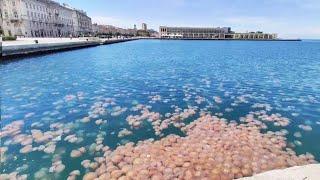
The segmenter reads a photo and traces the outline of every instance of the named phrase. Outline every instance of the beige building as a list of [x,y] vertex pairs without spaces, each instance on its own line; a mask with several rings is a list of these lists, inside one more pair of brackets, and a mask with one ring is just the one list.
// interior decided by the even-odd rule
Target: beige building
[[[2,27],[4,31],[4,35],[9,36],[37,37],[62,37],[77,36],[80,34],[84,34],[90,31],[91,25],[91,19],[85,15],[77,16],[79,10],[76,10],[66,5],[61,5],[58,3],[51,0],[0,0],[1,4],[1,11],[3,19]],[[86,23],[77,23],[79,22],[83,22],[83,19],[85,19]],[[81,28],[84,26],[86,28]],[[86,16],[86,18],[82,17]]]
[[260,32],[240,33],[236,33],[232,31],[230,27],[221,27],[223,28],[218,27],[214,28],[196,27],[174,27],[160,26],[159,30],[159,34],[160,38],[167,39],[238,39],[242,39],[263,40],[263,39],[267,40],[276,39],[278,35],[274,34],[268,34]]

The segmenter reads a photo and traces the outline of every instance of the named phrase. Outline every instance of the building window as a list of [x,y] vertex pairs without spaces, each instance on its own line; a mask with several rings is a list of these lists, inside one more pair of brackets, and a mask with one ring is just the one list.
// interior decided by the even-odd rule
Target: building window
[[18,16],[17,12],[14,12],[14,17],[17,18],[18,18]]

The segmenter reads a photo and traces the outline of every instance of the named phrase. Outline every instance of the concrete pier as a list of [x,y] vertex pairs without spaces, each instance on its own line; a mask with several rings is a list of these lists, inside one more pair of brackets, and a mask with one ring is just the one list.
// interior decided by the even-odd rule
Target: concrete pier
[[248,177],[239,179],[240,180],[271,180],[269,179],[276,180],[319,180],[320,170],[320,164],[308,164],[310,165],[301,166],[297,166],[285,169],[280,169],[269,171],[259,174],[253,175],[252,177]]
[[40,54],[58,51],[70,50],[71,49],[81,48],[93,46],[96,46],[100,44],[99,42],[71,42],[67,43],[61,43],[43,44],[25,45],[7,46],[3,46],[2,49],[2,57],[5,58],[16,57],[20,57],[29,55],[34,54]]
[[127,39],[100,39],[100,41],[102,45],[111,44],[119,43],[124,42],[136,40],[140,39],[142,38],[131,38]]
[[[10,41],[2,42],[1,56],[3,60],[6,60],[18,57],[22,57],[30,55],[50,53],[53,52],[69,50],[95,46],[101,45],[118,43],[140,39],[142,38],[117,39],[110,39],[88,38],[72,38],[74,39],[66,38],[36,38],[38,39],[32,38],[21,38],[16,41]],[[35,42],[37,39],[38,43]]]

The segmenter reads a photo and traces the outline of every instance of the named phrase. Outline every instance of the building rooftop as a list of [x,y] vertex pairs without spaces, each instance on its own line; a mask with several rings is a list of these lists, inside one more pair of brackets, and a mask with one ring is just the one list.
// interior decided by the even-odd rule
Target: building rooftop
[[178,28],[193,29],[217,29],[221,28],[219,29],[228,28],[232,28],[230,27],[189,27],[175,26],[177,27],[173,26],[159,26],[162,28]]

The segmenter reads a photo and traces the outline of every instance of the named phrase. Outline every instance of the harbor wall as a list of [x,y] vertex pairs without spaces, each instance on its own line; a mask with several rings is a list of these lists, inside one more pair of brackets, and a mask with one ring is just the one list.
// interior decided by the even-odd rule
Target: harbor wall
[[310,165],[292,167],[285,169],[280,169],[269,171],[259,174],[254,175],[251,177],[241,178],[238,180],[319,180],[320,174],[320,164],[308,164]]
[[42,44],[22,45],[6,46],[2,46],[2,57],[6,58],[24,56],[34,54],[39,54],[52,52],[57,51],[61,51],[79,48],[89,47],[92,46],[96,46],[100,44],[99,42],[71,42],[67,43],[56,43]]
[[3,42],[1,42],[1,55],[3,60],[8,60],[13,58],[17,58],[31,55],[42,54],[50,53],[54,52],[63,51],[82,48],[97,46],[107,44],[111,44],[125,42],[139,39],[137,38],[133,38],[131,39],[92,39],[74,42],[49,43],[41,42],[43,43],[37,43],[30,44],[29,42],[24,44],[19,44],[9,45],[3,46]]

